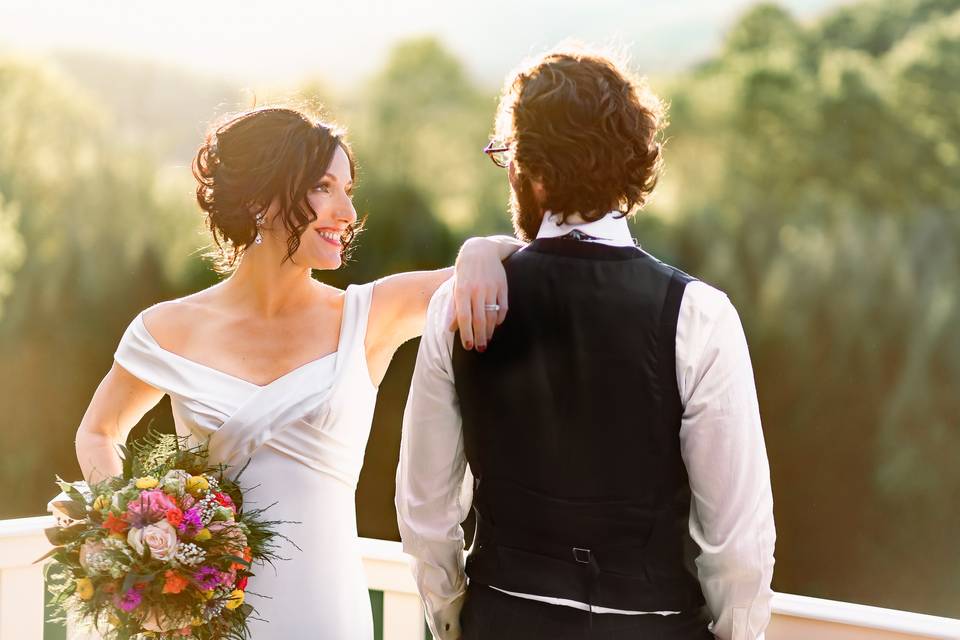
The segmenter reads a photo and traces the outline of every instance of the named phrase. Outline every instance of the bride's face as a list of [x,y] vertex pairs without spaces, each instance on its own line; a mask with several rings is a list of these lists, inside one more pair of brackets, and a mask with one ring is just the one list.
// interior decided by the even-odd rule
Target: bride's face
[[[332,270],[341,267],[343,246],[342,237],[350,226],[356,222],[357,215],[352,202],[353,187],[349,157],[339,145],[327,171],[307,192],[307,202],[318,217],[303,230],[298,248],[291,258],[294,265],[314,269]],[[272,216],[268,213],[268,223],[265,236],[274,236],[268,240],[277,244],[277,251],[286,253],[286,239],[283,225],[274,219],[277,209],[276,204],[271,209]],[[270,231],[282,231],[278,235]],[[281,241],[280,235],[285,235]]]
[[349,158],[343,148],[338,146],[327,172],[310,190],[307,195],[307,201],[318,217],[305,230],[300,239],[300,246],[292,258],[296,264],[318,269],[338,269],[342,263],[342,238],[349,226],[356,222],[357,216],[352,200],[353,188]]

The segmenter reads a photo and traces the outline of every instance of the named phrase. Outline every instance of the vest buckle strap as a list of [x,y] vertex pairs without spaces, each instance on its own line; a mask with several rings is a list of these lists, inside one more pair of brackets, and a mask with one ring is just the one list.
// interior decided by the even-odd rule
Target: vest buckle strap
[[574,560],[579,563],[586,564],[590,564],[591,558],[592,553],[590,549],[580,548],[574,547],[572,549]]

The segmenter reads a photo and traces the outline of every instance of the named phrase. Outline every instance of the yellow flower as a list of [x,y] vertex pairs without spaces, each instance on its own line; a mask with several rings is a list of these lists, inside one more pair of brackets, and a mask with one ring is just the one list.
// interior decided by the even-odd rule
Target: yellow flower
[[102,495],[98,495],[94,501],[92,506],[94,510],[101,511],[108,509],[111,505],[111,500],[108,496],[100,494]]
[[135,481],[135,485],[137,489],[151,489],[158,486],[159,482],[157,479],[151,476],[147,476],[139,478]]
[[208,590],[204,591],[200,592],[204,600],[209,600],[213,597],[214,593],[214,590]]
[[209,481],[202,474],[197,476],[191,476],[186,482],[186,490],[195,495],[209,490]]
[[203,528],[197,532],[194,538],[197,541],[203,542],[211,539],[212,535],[209,529]]
[[225,606],[228,609],[232,610],[237,608],[243,604],[244,600],[244,591],[236,589],[231,592],[229,599],[226,601]]
[[199,626],[203,624],[203,621],[198,617],[196,616],[192,618],[191,623],[190,621],[191,626]]
[[94,594],[94,587],[92,581],[88,578],[80,578],[76,580],[76,594],[83,600],[90,600]]

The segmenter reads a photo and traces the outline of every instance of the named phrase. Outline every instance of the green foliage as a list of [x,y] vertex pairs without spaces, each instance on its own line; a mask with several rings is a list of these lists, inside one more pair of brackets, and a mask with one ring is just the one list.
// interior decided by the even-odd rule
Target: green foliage
[[180,436],[176,434],[159,432],[149,425],[146,435],[136,440],[124,449],[124,461],[131,460],[129,475],[133,477],[151,476],[159,479],[172,469],[183,469],[194,475],[202,474],[209,468],[208,459],[209,455],[206,447],[192,444],[190,436]]
[[849,5],[838,9],[821,22],[816,34],[825,47],[861,50],[873,56],[880,56],[888,52],[916,26],[933,22],[960,9],[960,3],[956,0],[874,0]]
[[796,47],[804,41],[805,34],[787,10],[774,3],[763,3],[755,6],[738,21],[726,36],[726,55],[757,52],[768,53],[772,50]]

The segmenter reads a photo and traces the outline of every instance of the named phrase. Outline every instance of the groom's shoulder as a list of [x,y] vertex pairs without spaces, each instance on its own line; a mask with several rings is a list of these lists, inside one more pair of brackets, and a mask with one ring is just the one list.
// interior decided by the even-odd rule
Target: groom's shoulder
[[738,315],[727,293],[713,285],[696,278],[691,278],[685,286],[678,313],[681,323],[692,325],[697,325],[708,331],[722,322],[725,318]]
[[449,301],[453,295],[455,283],[455,277],[451,277],[442,283],[437,289],[432,296],[430,302],[431,307],[441,304],[445,301]]
[[446,317],[446,312],[452,302],[454,292],[455,278],[450,278],[441,284],[433,294],[430,299],[427,311],[426,325],[428,329],[435,325],[445,328],[444,321]]
[[636,247],[637,254],[641,259],[636,262],[647,268],[660,272],[664,277],[676,280],[685,285],[698,279],[676,266],[663,260],[642,248]]
[[643,253],[651,259],[651,264],[665,275],[682,283],[683,287],[683,292],[680,311],[681,315],[696,316],[702,321],[713,323],[721,316],[731,311],[736,312],[726,292],[715,286],[695,276],[644,251]]

